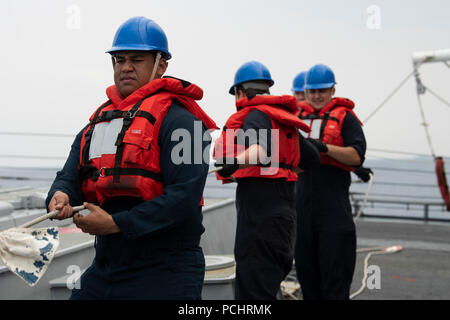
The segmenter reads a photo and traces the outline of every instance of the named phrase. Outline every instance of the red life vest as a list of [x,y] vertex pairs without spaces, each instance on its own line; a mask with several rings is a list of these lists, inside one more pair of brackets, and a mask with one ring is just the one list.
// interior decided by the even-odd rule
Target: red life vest
[[[164,119],[174,100],[183,106],[196,117],[202,121],[208,129],[218,128],[195,101],[201,99],[203,95],[202,89],[195,85],[185,81],[174,78],[165,77],[160,79],[156,79],[138,89],[125,99],[122,98],[116,86],[110,86],[106,92],[110,100],[98,108],[90,118],[90,123],[83,133],[81,144],[79,174],[82,181],[82,191],[87,201],[101,203],[119,197],[132,197],[141,198],[146,201],[164,193],[164,187],[162,181],[160,162],[160,149],[158,143],[159,130]],[[97,140],[96,134],[110,137],[110,147],[101,144],[103,140]],[[110,134],[114,126],[117,134]],[[109,148],[109,152],[104,153],[102,148]],[[94,128],[103,129],[96,132]]]
[[[237,112],[232,115],[228,120],[220,137],[216,140],[213,154],[213,158],[217,160],[225,157],[232,158],[237,156],[245,150],[244,141],[238,141],[237,132],[242,126],[247,115],[254,110],[260,110],[269,116],[272,126],[272,137],[274,141],[271,146],[280,149],[272,151],[270,165],[266,166],[255,166],[237,170],[233,175],[235,179],[252,177],[265,178],[285,178],[289,181],[296,181],[298,177],[294,170],[298,166],[300,159],[299,136],[298,129],[308,132],[310,128],[294,114],[297,110],[295,98],[287,95],[277,96],[258,95],[249,100],[245,98],[240,99],[236,102]],[[217,178],[225,183],[232,181],[217,174]]]
[[[348,112],[352,113],[357,118],[362,126],[362,123],[353,111],[354,103],[350,99],[335,97],[325,107],[318,111],[317,111],[305,101],[303,101],[298,104],[301,109],[299,112],[299,118],[305,121],[310,126],[311,130],[305,137],[319,140],[324,143],[339,146],[344,146],[343,139],[341,133],[343,122]],[[332,165],[348,171],[354,171],[354,167],[343,164],[321,152],[321,164],[326,165]]]

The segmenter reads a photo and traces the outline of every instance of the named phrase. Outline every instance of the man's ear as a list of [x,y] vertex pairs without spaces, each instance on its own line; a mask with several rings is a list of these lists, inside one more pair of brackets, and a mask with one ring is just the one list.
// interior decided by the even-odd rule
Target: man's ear
[[240,99],[246,96],[245,95],[245,94],[243,90],[241,89],[237,89],[235,94],[236,100]]
[[334,86],[332,87],[331,96],[334,96],[335,95],[335,91],[336,91]]
[[167,70],[168,64],[167,60],[163,58],[162,57],[159,61],[156,73],[156,78],[161,78]]

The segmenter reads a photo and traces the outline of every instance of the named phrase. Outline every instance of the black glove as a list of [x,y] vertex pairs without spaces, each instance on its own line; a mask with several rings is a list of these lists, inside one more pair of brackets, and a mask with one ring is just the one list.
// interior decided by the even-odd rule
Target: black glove
[[236,158],[224,158],[217,160],[217,162],[213,165],[216,167],[222,167],[222,169],[216,172],[220,175],[225,178],[228,178],[235,172],[239,169],[239,165]]
[[307,138],[306,140],[314,146],[319,152],[323,152],[324,153],[328,152],[328,148],[325,144],[318,140],[311,138]]
[[365,168],[361,166],[359,167],[357,167],[354,172],[362,181],[367,182],[370,180],[370,175],[368,174],[372,174],[373,176],[373,171],[369,168]]

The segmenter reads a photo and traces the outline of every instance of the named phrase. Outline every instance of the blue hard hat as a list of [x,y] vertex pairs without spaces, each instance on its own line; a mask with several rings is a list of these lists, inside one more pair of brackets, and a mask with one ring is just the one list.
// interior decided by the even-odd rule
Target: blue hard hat
[[293,86],[291,90],[291,91],[296,92],[302,92],[304,91],[306,72],[303,71],[298,74],[297,75],[294,79],[293,82]]
[[167,60],[171,58],[171,54],[168,50],[168,43],[166,35],[160,26],[152,20],[145,17],[133,17],[124,22],[118,29],[113,40],[112,48],[105,52],[109,53],[113,53],[117,51],[124,51],[128,50],[133,51],[161,51]]
[[316,64],[308,70],[308,72],[306,76],[306,80],[305,89],[318,89],[329,88],[333,87],[336,83],[334,74],[332,70],[328,66],[321,64]]
[[229,93],[233,95],[235,94],[234,89],[235,86],[246,82],[258,80],[266,80],[269,84],[269,86],[273,86],[274,82],[271,77],[269,70],[262,63],[255,61],[249,61],[251,62],[244,63],[237,71],[235,75],[234,82],[229,91]]

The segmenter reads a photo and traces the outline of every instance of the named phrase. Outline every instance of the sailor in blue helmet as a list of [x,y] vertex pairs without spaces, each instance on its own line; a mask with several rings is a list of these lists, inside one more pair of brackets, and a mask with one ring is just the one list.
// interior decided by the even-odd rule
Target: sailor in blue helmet
[[366,143],[361,124],[353,110],[355,104],[349,99],[334,97],[336,81],[333,71],[327,65],[319,64],[310,68],[307,74],[305,87],[306,101],[299,102],[300,110],[299,117],[310,125],[312,131],[305,137],[320,151],[321,165],[311,170],[300,173],[297,185],[297,204],[298,222],[295,261],[297,273],[304,300],[329,299],[349,299],[351,283],[354,271],[356,255],[356,234],[349,197],[349,189],[351,181],[350,174],[364,162]]
[[304,70],[296,75],[293,81],[293,83],[291,91],[292,91],[294,96],[297,100],[298,102],[306,100],[305,99],[305,95],[304,90],[306,73]]
[[251,61],[242,65],[236,72],[234,82],[229,91],[236,99],[236,112],[230,116],[225,125],[220,138],[216,140],[214,150],[215,165],[223,167],[217,174],[217,178],[225,183],[233,181],[237,182],[236,196],[237,224],[234,250],[236,265],[235,299],[239,300],[256,299],[260,300],[275,299],[280,289],[280,284],[291,270],[294,250],[296,215],[294,203],[295,182],[297,178],[296,170],[319,163],[319,155],[315,148],[302,139],[298,131],[310,129],[294,114],[297,110],[297,103],[294,97],[290,95],[279,96],[271,95],[269,89],[274,83],[268,70],[261,62]]
[[[199,87],[186,81],[170,77],[163,77],[167,67],[167,60],[171,59],[166,36],[157,23],[144,17],[134,17],[123,23],[117,31],[111,49],[107,51],[112,57],[115,84],[106,89],[108,100],[94,111],[88,125],[76,136],[66,163],[53,182],[46,201],[49,210],[61,210],[56,219],[73,218],[74,223],[84,232],[95,236],[95,257],[92,263],[82,275],[80,288],[74,288],[70,299],[201,299],[205,268],[204,256],[199,244],[204,228],[202,224],[202,194],[208,170],[208,159],[202,158],[203,151],[193,147],[200,144],[205,150],[211,143],[203,139],[203,132],[217,127],[195,101],[201,99],[203,92]],[[188,159],[174,159],[172,152],[179,142],[171,136],[178,128],[191,135],[185,153],[193,156]],[[82,204],[89,210],[87,215],[73,214],[72,206]],[[202,134],[194,134],[194,128]]]

